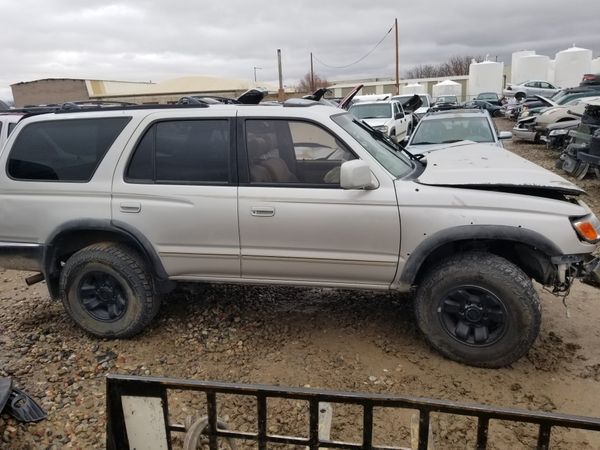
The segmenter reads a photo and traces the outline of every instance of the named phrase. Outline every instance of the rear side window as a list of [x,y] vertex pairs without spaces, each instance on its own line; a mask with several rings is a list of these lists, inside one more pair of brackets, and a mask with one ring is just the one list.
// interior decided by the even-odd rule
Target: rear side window
[[223,184],[229,182],[230,155],[231,151],[229,121],[225,119],[207,120],[178,120],[157,122],[148,129],[138,144],[131,159],[125,174],[126,181],[138,183],[177,184]]
[[8,126],[8,134],[9,136],[15,127],[16,127],[17,123],[9,123]]
[[19,134],[12,148],[8,161],[8,175],[14,179],[36,181],[88,182],[108,150],[130,119],[129,117],[110,117],[104,118],[64,120],[38,122],[27,125]]

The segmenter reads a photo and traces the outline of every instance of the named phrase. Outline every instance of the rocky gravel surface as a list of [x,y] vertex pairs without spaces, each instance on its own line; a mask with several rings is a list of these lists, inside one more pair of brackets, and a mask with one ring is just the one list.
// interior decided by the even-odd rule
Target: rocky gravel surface
[[[158,318],[144,333],[130,340],[100,340],[86,335],[66,317],[61,304],[50,299],[43,283],[26,287],[23,272],[0,271],[0,376],[10,376],[48,411],[48,419],[36,424],[22,425],[3,414],[0,418],[0,448],[20,449],[105,448],[105,375],[111,373],[179,377],[192,379],[271,384],[412,395],[547,411],[556,411],[600,417],[600,329],[599,290],[577,283],[567,301],[569,318],[561,301],[539,287],[544,313],[542,329],[536,344],[526,357],[506,369],[492,370],[472,368],[445,359],[429,348],[418,332],[408,298],[384,293],[339,291],[328,289],[184,285],[166,298]],[[473,448],[475,437],[474,421],[437,414],[432,420],[437,448]],[[375,410],[375,439],[379,444],[410,445],[410,419],[413,412]],[[307,433],[306,404],[282,401],[271,404],[268,424],[270,431]],[[491,449],[532,448],[535,444],[535,428],[505,422],[492,424],[490,432]],[[255,431],[255,405],[245,399],[228,395],[220,399],[219,415],[241,431]],[[361,433],[358,410],[335,404],[332,437],[345,440],[358,439]],[[172,421],[182,424],[187,416],[203,415],[204,404],[201,396],[175,391],[168,394]],[[551,438],[555,449],[600,448],[600,435],[574,430],[557,430]],[[544,165],[547,150],[513,141],[507,147]]]

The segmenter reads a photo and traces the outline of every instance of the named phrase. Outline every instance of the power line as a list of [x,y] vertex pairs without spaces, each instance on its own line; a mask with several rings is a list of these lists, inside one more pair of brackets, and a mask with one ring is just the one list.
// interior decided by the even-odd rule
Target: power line
[[379,46],[391,32],[394,27],[392,26],[386,33],[377,43],[372,49],[363,56],[357,60],[349,64],[341,66],[336,66],[327,64],[323,62],[313,55],[314,58],[317,62],[326,67],[336,69],[342,69],[347,68],[359,63],[366,58],[376,50]]

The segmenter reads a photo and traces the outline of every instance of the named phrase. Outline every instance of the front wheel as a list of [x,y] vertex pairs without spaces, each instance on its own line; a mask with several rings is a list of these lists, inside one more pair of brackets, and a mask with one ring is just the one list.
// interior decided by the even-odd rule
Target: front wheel
[[66,262],[60,275],[59,290],[61,300],[66,311],[77,324],[86,331],[98,337],[121,338],[132,337],[148,325],[158,312],[161,300],[155,291],[152,276],[140,256],[134,251],[123,245],[111,243],[99,243],[87,247],[73,254]]
[[498,368],[511,364],[526,354],[538,335],[541,321],[541,308],[538,296],[530,280],[522,270],[509,261],[497,255],[481,252],[470,252],[450,257],[428,272],[420,284],[415,299],[415,311],[418,325],[431,345],[441,353],[452,360],[479,367]]

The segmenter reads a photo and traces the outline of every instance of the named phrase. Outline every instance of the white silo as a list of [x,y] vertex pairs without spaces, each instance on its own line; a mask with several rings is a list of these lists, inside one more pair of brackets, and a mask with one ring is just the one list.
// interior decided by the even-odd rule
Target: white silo
[[432,88],[432,96],[435,98],[446,95],[453,95],[460,99],[462,95],[462,84],[458,83],[451,80],[445,80],[441,82],[436,84]]
[[591,63],[591,73],[596,74],[600,73],[600,57],[596,57],[598,58],[593,59]]
[[418,83],[414,83],[412,84],[408,84],[402,87],[402,94],[424,94],[425,92],[425,87],[422,85]]
[[535,55],[537,53],[534,51],[523,50],[525,51],[518,51],[512,53],[511,64],[511,78],[510,83],[517,84],[528,80],[524,79],[521,79],[521,76],[519,72],[519,63],[521,58],[527,56]]
[[549,83],[555,84],[555,60],[549,60],[547,76],[546,78]]
[[542,80],[547,81],[548,71],[550,59],[548,56],[540,55],[527,55],[529,56],[524,56],[519,59],[519,64],[518,68],[519,78],[523,78],[523,81],[532,80]]
[[591,72],[592,50],[575,47],[558,52],[555,59],[555,84],[563,88],[574,87],[579,85],[584,74]]
[[500,95],[502,94],[503,82],[503,74],[504,64],[500,62],[484,61],[480,63],[473,61],[470,65],[469,71],[468,90],[468,94],[469,98],[472,98],[483,92],[494,92]]

